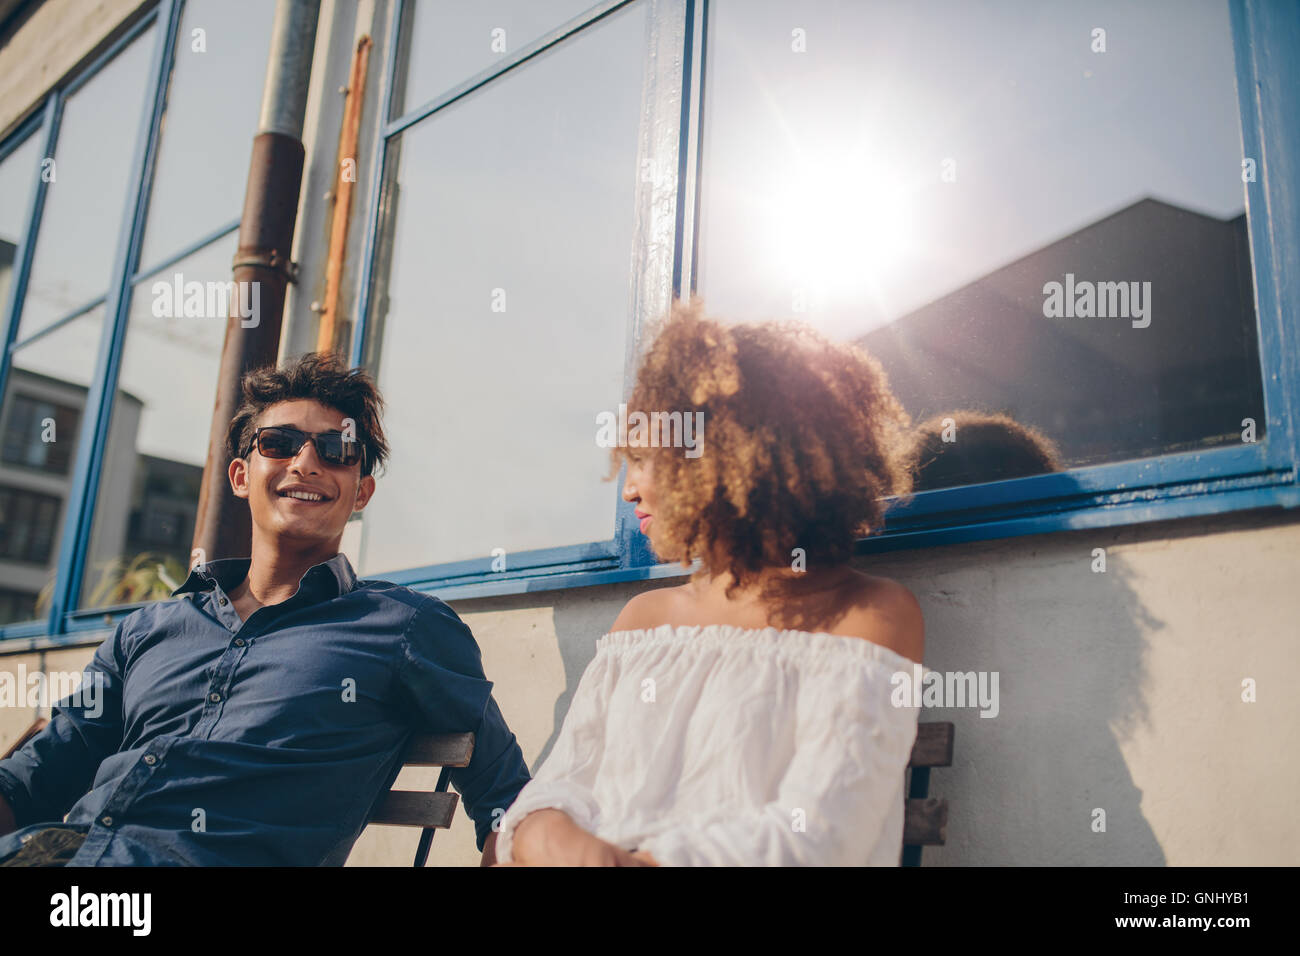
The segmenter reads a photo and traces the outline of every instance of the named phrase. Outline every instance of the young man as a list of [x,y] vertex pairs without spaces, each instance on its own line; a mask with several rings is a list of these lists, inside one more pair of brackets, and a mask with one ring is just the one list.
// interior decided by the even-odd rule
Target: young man
[[474,823],[484,866],[495,861],[493,826],[529,778],[520,749],[495,703],[472,632],[437,598],[385,582],[358,580],[339,546],[349,515],[364,508],[376,489],[372,472],[389,453],[380,420],[382,401],[370,378],[325,355],[309,355],[285,368],[251,372],[243,381],[243,402],[228,430],[229,478],[235,494],[249,501],[252,523],[251,558],[217,560],[196,567],[176,593],[182,599],[149,605],[126,618],[97,650],[84,678],[103,683],[93,708],[62,702],[48,725],[12,757],[0,762],[0,835],[0,865],[341,865],[397,770],[411,732],[475,732],[473,762],[450,775]]

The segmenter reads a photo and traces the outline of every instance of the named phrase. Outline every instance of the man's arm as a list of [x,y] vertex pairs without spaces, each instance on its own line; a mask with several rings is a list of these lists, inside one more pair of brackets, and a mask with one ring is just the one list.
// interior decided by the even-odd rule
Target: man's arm
[[80,797],[89,790],[101,761],[119,749],[123,734],[122,683],[125,661],[121,643],[124,628],[134,615],[119,623],[112,637],[101,644],[84,673],[80,689],[54,706],[50,722],[10,757],[0,761],[0,834],[37,822],[60,820]]
[[495,865],[496,861],[495,847],[497,836],[495,832],[489,834],[484,844],[483,854],[480,865],[482,867],[490,867]]
[[475,733],[474,752],[468,767],[450,769],[450,781],[463,798],[466,813],[475,821],[477,847],[487,855],[489,840],[502,816],[530,777],[515,736],[509,729],[491,693],[492,684],[484,675],[479,648],[468,627],[442,601],[427,599],[413,617],[404,634],[398,672],[398,700],[421,731],[433,733]]

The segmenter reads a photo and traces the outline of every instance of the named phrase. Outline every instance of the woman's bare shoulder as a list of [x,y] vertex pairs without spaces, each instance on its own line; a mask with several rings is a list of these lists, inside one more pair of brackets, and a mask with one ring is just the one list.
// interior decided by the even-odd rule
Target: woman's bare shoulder
[[924,618],[920,605],[914,594],[904,585],[892,579],[854,571],[846,586],[845,613],[836,628],[837,632],[858,636],[884,646],[913,661],[921,662],[924,654]]
[[684,592],[690,585],[684,585],[675,587],[662,587],[644,591],[631,598],[623,608],[609,630],[613,632],[655,628],[669,622],[682,601]]

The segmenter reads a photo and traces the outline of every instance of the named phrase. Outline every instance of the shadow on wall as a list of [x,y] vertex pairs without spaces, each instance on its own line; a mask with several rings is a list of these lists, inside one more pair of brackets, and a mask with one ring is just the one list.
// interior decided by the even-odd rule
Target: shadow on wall
[[1132,569],[1118,556],[1109,556],[1103,573],[1092,550],[1101,535],[1085,532],[980,547],[928,563],[922,555],[909,556],[900,568],[890,569],[888,554],[862,564],[869,572],[894,576],[914,590],[924,610],[927,629],[926,667],[942,673],[998,673],[997,716],[981,717],[981,706],[924,707],[921,720],[951,720],[956,726],[954,765],[933,775],[930,794],[950,800],[947,845],[924,850],[926,865],[1166,865],[1165,854],[1142,811],[1142,794],[1133,781],[1120,744],[1149,721],[1145,705],[1147,636],[1164,626],[1147,612],[1130,584]]

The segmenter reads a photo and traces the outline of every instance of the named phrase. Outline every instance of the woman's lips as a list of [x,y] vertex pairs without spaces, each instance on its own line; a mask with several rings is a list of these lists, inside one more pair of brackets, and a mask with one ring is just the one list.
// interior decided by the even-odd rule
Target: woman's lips
[[640,519],[640,529],[641,533],[645,534],[649,523],[652,519],[651,515],[646,515]]

